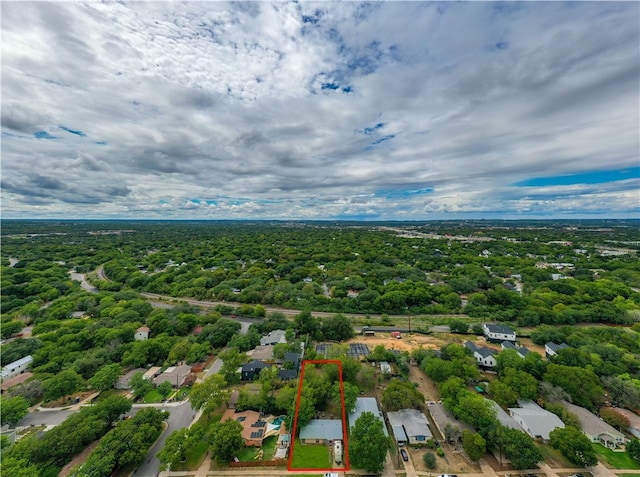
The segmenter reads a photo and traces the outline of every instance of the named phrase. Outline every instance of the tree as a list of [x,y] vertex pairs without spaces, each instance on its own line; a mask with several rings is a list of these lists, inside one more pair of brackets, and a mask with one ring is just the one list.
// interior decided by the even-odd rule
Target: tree
[[210,414],[222,404],[228,397],[228,392],[225,388],[227,384],[223,376],[217,374],[213,374],[205,379],[202,383],[197,383],[193,385],[190,395],[190,399],[191,405],[194,410],[201,410],[206,414]]
[[629,427],[630,423],[628,418],[619,412],[612,408],[603,408],[600,412],[600,417],[607,423],[621,431],[625,430]]
[[89,381],[91,388],[100,391],[105,391],[114,387],[122,373],[122,368],[118,363],[114,363],[102,367]]
[[324,320],[321,329],[325,339],[333,341],[346,341],[354,336],[354,330],[349,320],[343,314],[339,314]]
[[75,393],[84,383],[84,381],[80,375],[73,369],[68,369],[61,372],[49,379],[43,382],[44,394],[45,399],[49,400],[54,400]]
[[183,428],[173,432],[168,436],[162,449],[157,455],[161,464],[161,468],[171,470],[171,464],[186,461],[187,443],[187,439],[189,432],[189,428]]
[[435,469],[436,465],[436,457],[434,453],[432,452],[426,452],[423,457],[423,460],[425,464],[428,469]]
[[[343,383],[344,398],[345,412],[350,413],[355,410],[356,401],[360,391],[358,387],[348,382]],[[335,402],[340,402],[340,388],[339,383],[335,382],[333,386],[333,398]]]
[[557,428],[550,432],[550,442],[552,446],[557,449],[568,459],[575,464],[587,467],[595,465],[597,461],[596,455],[591,442],[587,436],[580,430],[572,426],[568,426],[564,428]]
[[313,337],[317,335],[317,334],[320,329],[320,324],[319,319],[312,316],[311,311],[305,310],[298,314],[294,318],[294,329],[300,334],[308,334]]
[[389,445],[388,440],[384,434],[382,422],[370,412],[364,412],[356,421],[351,431],[351,436],[349,444],[352,466],[358,468],[362,468],[366,471],[372,473],[378,473],[382,471],[384,467],[384,463]]
[[463,448],[467,455],[473,462],[477,462],[483,457],[486,452],[486,442],[484,438],[479,434],[468,430],[463,430],[462,440]]
[[516,392],[506,383],[498,379],[494,379],[489,386],[489,393],[492,399],[494,399],[500,406],[507,407],[514,405],[517,401],[518,396]]
[[638,439],[631,439],[626,445],[626,450],[630,456],[632,458],[639,463],[640,463],[640,440]]
[[543,461],[544,457],[542,453],[530,437],[523,432],[502,426],[503,444],[504,455],[510,460],[515,469],[527,469],[534,468],[539,462]]
[[387,411],[394,411],[407,408],[419,408],[424,402],[424,396],[409,382],[404,382],[396,379],[392,379],[384,391],[382,398],[382,403]]
[[18,423],[28,412],[29,408],[29,402],[22,397],[14,397],[12,398],[4,398],[0,399],[0,411],[1,423],[2,425],[9,424],[11,427]]
[[141,372],[136,372],[130,379],[129,384],[132,388],[133,394],[136,399],[142,397],[153,389],[153,385],[148,379],[144,378],[144,374]]
[[219,463],[228,463],[232,458],[244,445],[244,440],[241,434],[243,429],[242,424],[232,419],[229,419],[215,425],[211,433],[210,444],[210,450],[212,454]]
[[223,362],[220,372],[228,383],[233,383],[238,382],[239,378],[237,371],[238,367],[240,367],[245,360],[246,356],[244,353],[239,353],[238,349],[234,347],[223,352],[218,356]]
[[469,326],[469,324],[461,320],[456,319],[452,319],[451,321],[450,319],[449,325],[451,332],[456,333],[464,334],[468,332]]
[[13,321],[9,321],[2,324],[0,334],[3,339],[10,337],[14,334],[19,332],[23,329],[25,325],[22,321],[15,320]]
[[544,380],[554,385],[562,387],[570,396],[573,403],[587,408],[592,410],[600,406],[604,400],[604,391],[596,374],[589,369],[572,366],[565,366],[552,363],[547,366],[547,371],[544,376]]
[[234,335],[240,331],[241,326],[240,322],[229,319],[224,318],[220,319],[214,324],[204,326],[199,340],[208,342],[212,347],[219,348],[225,346],[231,339]]
[[172,391],[172,386],[170,382],[169,381],[165,381],[156,387],[158,388],[156,388],[158,392],[162,397],[166,399],[171,393]]

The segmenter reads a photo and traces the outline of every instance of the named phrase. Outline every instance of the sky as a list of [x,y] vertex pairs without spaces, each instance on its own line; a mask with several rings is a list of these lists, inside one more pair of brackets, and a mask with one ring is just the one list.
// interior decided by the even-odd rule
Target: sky
[[3,218],[272,219],[417,220],[484,218],[640,218],[640,5],[636,2],[385,2],[123,2],[2,2],[1,91],[1,213]]

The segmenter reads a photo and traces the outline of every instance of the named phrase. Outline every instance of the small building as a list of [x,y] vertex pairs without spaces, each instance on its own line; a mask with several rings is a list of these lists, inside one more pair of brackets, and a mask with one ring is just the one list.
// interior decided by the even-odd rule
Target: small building
[[381,361],[380,364],[380,369],[383,375],[384,374],[389,374],[389,376],[392,372],[392,369],[390,365],[387,361]]
[[580,422],[581,431],[594,443],[599,443],[608,448],[613,449],[624,445],[627,440],[623,434],[617,430],[587,409],[565,401],[562,403],[569,412],[577,416]]
[[403,409],[401,410],[387,413],[388,419],[393,431],[396,442],[400,445],[405,443],[414,444],[424,443],[433,437],[433,435],[429,427],[426,416],[418,410],[412,409]]
[[3,381],[23,373],[30,368],[34,358],[30,355],[28,355],[11,363],[3,367],[0,373],[0,380]]
[[565,426],[558,416],[540,407],[532,401],[519,400],[518,403],[521,407],[517,408],[508,408],[510,416],[522,427],[522,429],[534,439],[540,439],[544,441],[548,441],[550,432],[557,428],[564,428]]
[[179,387],[183,385],[191,373],[191,367],[188,365],[182,365],[178,366],[173,366],[168,368],[162,373],[156,376],[153,380],[154,385],[157,386],[165,382],[169,382],[173,387]]
[[523,431],[522,427],[518,423],[515,419],[514,419],[506,412],[493,400],[487,399],[487,400],[491,405],[496,412],[496,417],[500,424],[506,427],[520,431]]
[[274,345],[258,345],[255,349],[248,353],[253,360],[262,361],[268,361],[273,359]]
[[300,430],[300,440],[302,444],[330,444],[336,440],[343,440],[343,436],[342,421],[338,419],[313,419],[305,427]]
[[273,345],[281,343],[286,343],[286,331],[278,329],[270,332],[265,336],[260,339],[260,345],[266,346],[267,345]]
[[393,331],[392,330],[391,335],[392,338],[401,339],[401,332],[397,331]]
[[352,428],[359,417],[365,412],[371,412],[376,418],[382,422],[384,435],[388,437],[388,432],[385,423],[383,415],[379,407],[375,397],[358,397],[356,400],[355,409],[348,416],[348,421],[351,428]]
[[635,437],[640,439],[640,416],[633,412],[629,410],[621,408],[613,407],[614,410],[626,417],[629,421],[629,426],[626,430]]
[[278,372],[278,378],[284,381],[287,381],[296,379],[298,375],[298,371],[297,370],[287,369],[279,369]]
[[509,341],[516,342],[516,332],[508,326],[502,325],[485,323],[483,326],[483,331],[486,338],[489,342],[496,342],[500,343],[504,341]]
[[375,332],[374,330],[366,329],[363,328],[362,333],[366,336],[372,337],[375,336]]
[[298,371],[300,369],[301,361],[301,354],[293,352],[287,352],[284,354],[283,365],[288,368]]
[[147,340],[148,340],[150,331],[150,328],[146,326],[140,326],[136,331],[134,335],[134,340],[138,341]]
[[251,381],[258,378],[261,371],[266,368],[271,367],[271,365],[258,360],[254,360],[246,364],[241,367],[241,381]]
[[565,343],[557,344],[553,342],[549,342],[545,344],[545,354],[547,358],[557,355],[558,351],[562,350],[563,349],[570,348],[568,347],[570,346]]
[[476,360],[479,365],[485,368],[492,368],[496,366],[497,362],[495,356],[497,354],[495,350],[488,348],[484,347],[480,347],[469,341],[464,343],[465,348],[469,349],[473,354],[473,356]]

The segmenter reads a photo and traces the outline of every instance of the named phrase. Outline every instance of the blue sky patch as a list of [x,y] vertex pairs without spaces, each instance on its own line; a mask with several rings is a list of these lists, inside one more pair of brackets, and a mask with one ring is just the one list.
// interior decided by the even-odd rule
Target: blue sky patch
[[105,141],[96,141],[95,144],[98,145],[107,145],[107,142]]
[[56,139],[56,137],[49,134],[48,132],[44,131],[38,131],[34,133],[34,137],[38,139]]
[[395,138],[395,134],[391,134],[382,137],[379,139],[373,142],[372,145],[376,145],[381,143],[392,139]]
[[63,130],[71,134],[76,135],[82,137],[86,137],[86,134],[79,130],[74,130],[60,125],[59,127]]
[[376,191],[374,195],[377,197],[381,197],[389,199],[400,199],[414,196],[419,195],[428,194],[433,192],[433,188],[429,187],[418,189],[394,189],[382,190]]
[[581,184],[594,184],[611,182],[632,179],[636,179],[640,178],[640,168],[631,168],[629,169],[615,170],[593,171],[570,175],[531,178],[514,184],[514,185],[524,187],[532,187]]
[[340,88],[340,85],[335,83],[336,82],[327,82],[329,83],[324,83],[321,85],[321,89],[324,90],[328,89],[332,90],[336,90]]
[[379,122],[381,123],[378,123],[373,127],[364,128],[363,132],[367,135],[370,135],[378,129],[380,129],[384,127],[385,123]]

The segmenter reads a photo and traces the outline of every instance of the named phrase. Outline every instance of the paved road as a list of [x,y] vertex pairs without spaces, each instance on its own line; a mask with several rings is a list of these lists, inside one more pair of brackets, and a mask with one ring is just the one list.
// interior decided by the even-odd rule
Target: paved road
[[21,419],[18,423],[18,427],[28,427],[32,425],[36,426],[40,425],[53,426],[61,424],[65,419],[78,410],[72,409],[62,410],[56,409],[54,410],[31,412]]

